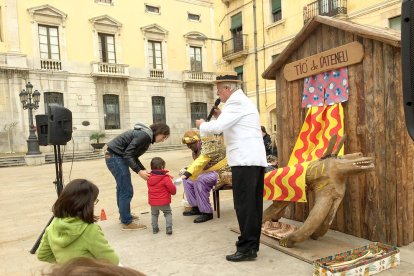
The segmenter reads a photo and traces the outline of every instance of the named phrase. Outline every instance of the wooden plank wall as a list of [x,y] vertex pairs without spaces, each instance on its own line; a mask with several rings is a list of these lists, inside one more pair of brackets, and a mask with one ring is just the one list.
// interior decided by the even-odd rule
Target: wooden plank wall
[[[344,104],[345,120],[345,130],[348,138],[345,147],[345,153],[361,152],[375,158],[375,171],[364,175],[351,177],[348,181],[346,194],[331,228],[360,237],[393,245],[403,246],[413,241],[414,233],[414,143],[409,137],[405,127],[402,94],[400,49],[372,39],[365,38],[322,24],[291,56],[287,63],[357,40],[364,46],[364,57],[363,62],[348,67],[350,100]],[[277,90],[276,97],[277,104],[276,119],[278,127],[277,139],[280,165],[286,165],[300,131],[306,112],[301,106],[301,99],[303,88],[303,80],[288,82],[284,79],[282,67],[276,73]],[[302,221],[306,218],[314,203],[313,194],[308,194],[308,204],[298,203],[292,204],[286,209],[285,217]]]

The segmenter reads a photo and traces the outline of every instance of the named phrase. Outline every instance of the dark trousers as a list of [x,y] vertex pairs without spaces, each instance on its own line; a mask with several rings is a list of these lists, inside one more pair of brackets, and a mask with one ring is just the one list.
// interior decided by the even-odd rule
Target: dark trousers
[[233,194],[234,205],[241,233],[236,243],[237,251],[244,253],[252,249],[259,251],[261,228],[262,224],[263,204],[264,174],[264,167],[254,166],[236,166],[231,168],[232,172]]

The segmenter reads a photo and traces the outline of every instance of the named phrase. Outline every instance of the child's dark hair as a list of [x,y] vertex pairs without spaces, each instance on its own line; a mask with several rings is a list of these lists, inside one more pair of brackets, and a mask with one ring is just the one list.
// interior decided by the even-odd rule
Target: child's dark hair
[[151,168],[152,170],[159,169],[164,169],[165,167],[165,162],[162,158],[158,157],[154,157],[151,161]]
[[98,218],[97,216],[94,216],[94,205],[99,193],[99,190],[97,186],[91,182],[85,179],[75,179],[68,183],[61,193],[53,206],[53,212],[54,216],[59,218],[72,217],[78,217],[85,222],[90,224],[96,222]]

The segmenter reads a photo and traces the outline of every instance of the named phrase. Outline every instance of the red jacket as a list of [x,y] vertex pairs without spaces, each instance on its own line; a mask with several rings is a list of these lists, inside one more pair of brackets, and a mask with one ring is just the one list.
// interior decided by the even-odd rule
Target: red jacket
[[171,203],[171,195],[176,195],[176,187],[172,181],[172,177],[168,174],[168,170],[154,170],[150,172],[150,176],[147,182],[148,190],[148,203],[152,206],[159,206],[166,205]]

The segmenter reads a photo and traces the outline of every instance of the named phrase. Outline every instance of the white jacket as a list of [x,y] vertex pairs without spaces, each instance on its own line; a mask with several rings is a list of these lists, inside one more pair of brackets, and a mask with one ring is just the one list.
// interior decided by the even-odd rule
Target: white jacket
[[215,121],[205,122],[200,125],[200,136],[208,136],[212,134],[218,134],[223,133],[226,146],[226,155],[229,166],[259,166],[266,167],[267,165],[265,149],[260,126],[260,120],[258,112],[256,108],[243,92],[240,88],[232,94],[228,99],[219,117]]

